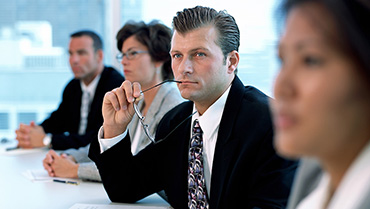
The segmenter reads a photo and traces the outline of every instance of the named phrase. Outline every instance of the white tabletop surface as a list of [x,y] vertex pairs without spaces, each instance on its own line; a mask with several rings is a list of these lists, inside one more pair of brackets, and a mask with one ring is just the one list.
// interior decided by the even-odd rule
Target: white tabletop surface
[[[77,203],[92,204],[112,204],[107,195],[101,183],[81,181],[79,185],[74,185],[52,182],[33,182],[21,174],[29,170],[36,170],[43,169],[42,162],[47,151],[46,149],[42,149],[30,150],[23,152],[20,150],[5,152],[3,144],[0,147],[0,209],[21,209],[25,208],[30,209],[47,209],[51,208],[56,209],[68,209]],[[154,194],[140,201],[136,204],[150,205],[155,206],[168,206],[168,203],[158,196],[159,195]]]

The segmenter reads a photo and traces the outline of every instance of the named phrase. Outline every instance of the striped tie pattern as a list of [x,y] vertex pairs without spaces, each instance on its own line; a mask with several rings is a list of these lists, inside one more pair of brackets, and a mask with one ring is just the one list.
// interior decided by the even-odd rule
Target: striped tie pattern
[[203,144],[202,135],[203,133],[199,125],[199,121],[195,119],[192,131],[192,136],[190,144],[189,154],[188,158],[189,162],[188,171],[188,209],[208,209],[209,207],[207,199],[207,192],[204,178],[203,157]]

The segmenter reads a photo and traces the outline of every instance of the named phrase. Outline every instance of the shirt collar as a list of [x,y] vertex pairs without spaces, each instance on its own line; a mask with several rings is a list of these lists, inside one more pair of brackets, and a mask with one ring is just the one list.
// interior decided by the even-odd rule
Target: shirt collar
[[88,86],[86,85],[85,84],[82,80],[80,80],[80,84],[81,86],[82,92],[88,92],[92,97],[94,94],[96,89],[101,76],[101,74],[98,74],[94,79]]
[[369,164],[370,154],[370,141],[367,144],[359,154],[348,169],[343,178],[334,195],[333,194],[332,202],[329,206],[329,208],[358,208],[358,204],[365,201],[366,195],[368,195],[370,183],[370,168]]
[[[231,84],[218,100],[217,100],[200,116],[198,112],[193,115],[192,118],[192,122],[193,120],[198,119],[201,130],[202,128],[204,138],[208,138],[212,135],[214,130],[219,126],[220,122],[226,102],[230,90]],[[195,104],[193,107],[193,112],[197,111],[196,110]]]
[[[326,207],[330,209],[343,208],[358,208],[359,204],[363,202],[368,192],[370,184],[370,168],[368,165],[368,159],[370,159],[370,141],[364,148],[363,150],[348,169],[341,182],[330,201],[330,204]],[[324,172],[319,184],[311,193],[300,202],[297,208],[300,209],[322,208],[328,197],[329,193],[329,187],[330,177],[328,173]]]

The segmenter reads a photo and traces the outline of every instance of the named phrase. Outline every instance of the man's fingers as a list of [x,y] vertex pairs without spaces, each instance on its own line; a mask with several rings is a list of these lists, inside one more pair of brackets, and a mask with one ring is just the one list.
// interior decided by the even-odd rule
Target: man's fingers
[[31,121],[30,124],[31,127],[36,127],[36,125],[34,121]]
[[30,138],[29,134],[25,133],[21,131],[18,131],[17,129],[16,133],[17,137],[16,135],[16,139],[23,141],[29,141],[30,139]]
[[16,138],[16,139],[18,142],[18,146],[22,148],[32,148],[31,143],[29,137],[29,135],[25,134],[24,134],[21,132],[15,132],[17,133]]
[[25,124],[21,123],[19,129],[20,132],[29,133],[30,131],[30,126]]

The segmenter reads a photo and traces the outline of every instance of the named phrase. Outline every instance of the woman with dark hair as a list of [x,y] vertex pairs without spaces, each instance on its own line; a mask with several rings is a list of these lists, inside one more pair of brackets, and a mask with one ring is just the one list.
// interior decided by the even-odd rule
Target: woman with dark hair
[[370,58],[370,29],[368,21],[370,17],[370,0],[285,0],[282,5],[282,11],[285,16],[285,29],[280,39],[279,50],[279,55],[281,62],[281,69],[276,80],[274,92],[276,100],[272,102],[272,107],[275,129],[275,144],[278,151],[284,156],[294,158],[303,158],[290,197],[288,208],[310,209],[325,208],[331,209],[346,208],[350,209],[361,208],[370,208]]
[[[171,67],[171,58],[169,53],[172,34],[171,29],[155,20],[147,24],[143,22],[129,22],[125,24],[117,34],[117,47],[121,52],[116,56],[123,66],[124,74],[126,79],[132,82],[139,82],[143,90],[148,89],[165,80],[173,79],[173,75]],[[155,135],[157,125],[164,114],[182,101],[184,101],[177,87],[174,83],[166,83],[158,87],[144,93],[144,99],[138,102],[138,108],[143,114],[147,116],[145,120],[146,124],[150,124],[149,129],[151,136]],[[145,135],[140,123],[138,117],[134,117],[128,127],[131,138],[131,150],[133,155],[135,155],[150,143],[150,139]]]
[[[169,52],[172,32],[168,27],[156,21],[153,21],[148,24],[141,22],[129,22],[124,25],[117,34],[117,47],[120,52],[117,57],[123,66],[124,74],[126,79],[132,82],[137,82],[141,85],[143,89],[147,89],[165,80],[173,78],[171,67],[171,60]],[[134,156],[152,142],[145,133],[148,131],[150,136],[154,136],[158,123],[165,113],[183,101],[177,86],[173,83],[165,83],[160,86],[144,93],[144,98],[136,105],[143,116],[146,116],[145,123],[149,125],[148,129],[144,130],[140,122],[138,117],[134,117],[129,126],[129,133],[131,137],[131,151]],[[89,146],[78,149],[72,149],[66,150],[60,157],[52,150],[48,153],[43,162],[45,168],[48,172],[50,176],[78,178],[101,181],[101,179],[95,164],[87,157]]]

